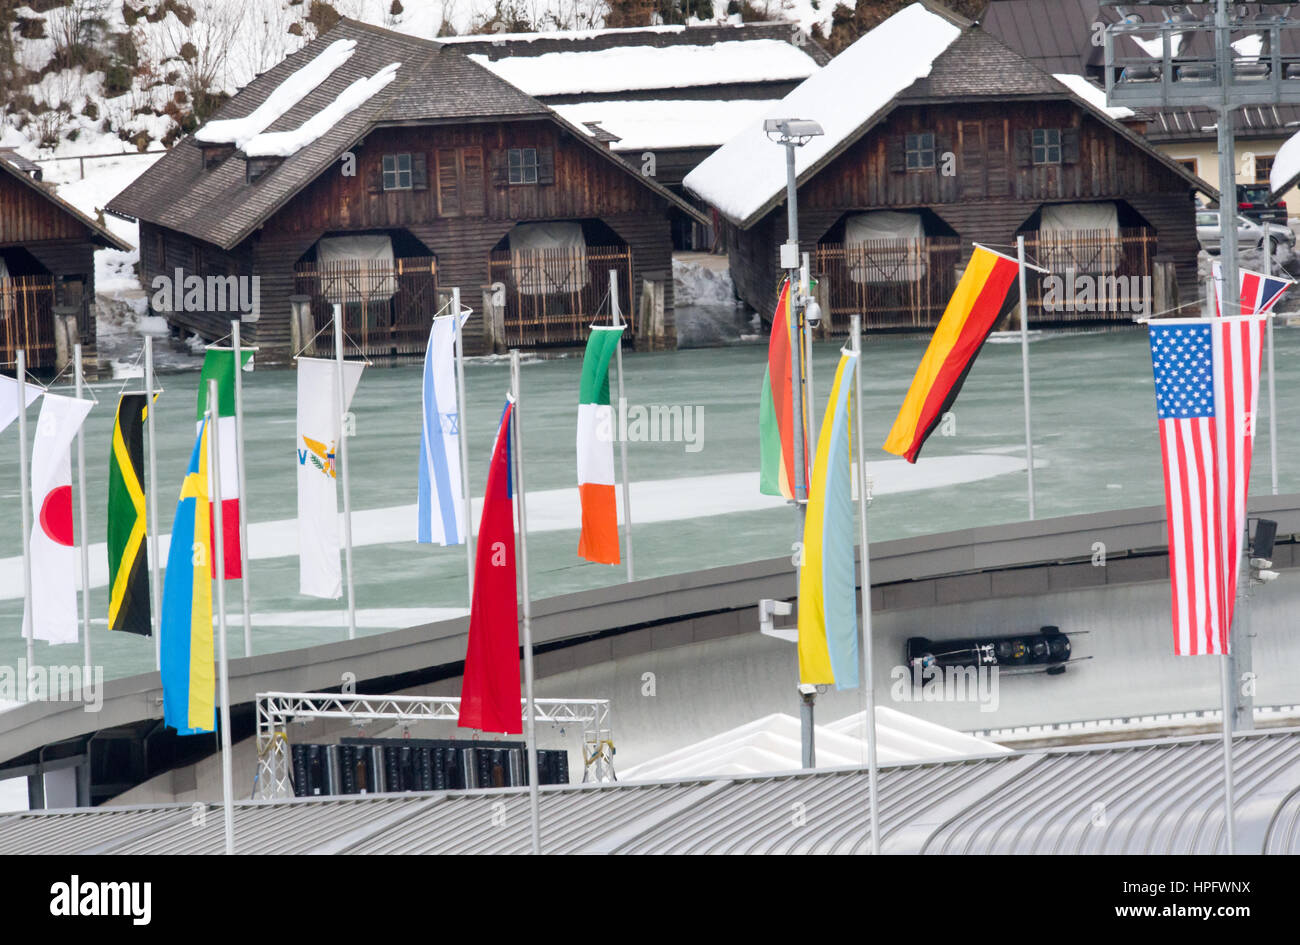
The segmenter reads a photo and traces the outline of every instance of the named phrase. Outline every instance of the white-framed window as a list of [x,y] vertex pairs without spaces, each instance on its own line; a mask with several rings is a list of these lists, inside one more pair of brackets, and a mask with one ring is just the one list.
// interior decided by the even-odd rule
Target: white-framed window
[[935,148],[934,133],[928,133],[908,134],[905,137],[906,166],[907,170],[932,170],[935,166]]
[[1061,130],[1054,128],[1040,128],[1033,131],[1032,140],[1032,160],[1034,165],[1060,164],[1062,160],[1061,141]]
[[536,184],[538,180],[538,153],[536,148],[519,148],[508,150],[509,184]]
[[412,190],[411,154],[407,153],[400,154],[387,154],[383,156],[383,187],[384,191],[395,190]]

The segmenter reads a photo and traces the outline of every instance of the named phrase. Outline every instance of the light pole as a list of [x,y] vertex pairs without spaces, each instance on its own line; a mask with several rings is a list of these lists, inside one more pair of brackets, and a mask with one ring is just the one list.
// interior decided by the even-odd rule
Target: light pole
[[[804,437],[806,402],[804,383],[810,362],[810,344],[804,345],[805,313],[820,318],[820,311],[806,294],[807,288],[802,277],[798,230],[796,150],[825,132],[815,120],[791,119],[765,119],[764,131],[771,140],[785,148],[787,179],[787,241],[780,248],[780,264],[788,278],[789,320],[788,329],[792,354],[791,369],[792,429],[794,464],[793,500],[796,512],[796,542],[802,542],[803,538],[808,490],[805,471],[811,465],[805,462]],[[810,768],[815,765],[815,752],[812,735],[816,688],[800,686],[804,766]],[[796,564],[796,583],[799,568]]]

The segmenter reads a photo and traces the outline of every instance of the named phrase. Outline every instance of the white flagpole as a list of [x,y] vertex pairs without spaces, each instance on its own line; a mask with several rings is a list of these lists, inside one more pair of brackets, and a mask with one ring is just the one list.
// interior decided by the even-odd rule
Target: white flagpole
[[149,557],[151,570],[152,621],[155,646],[156,670],[161,668],[160,650],[161,638],[161,586],[158,541],[156,486],[155,405],[153,348],[151,336],[146,335],[144,341],[145,385],[149,472],[146,493],[146,499],[149,519],[148,526]]
[[343,494],[344,516],[343,524],[344,540],[345,569],[347,588],[348,639],[354,639],[356,634],[356,618],[353,573],[351,507],[346,444],[347,439],[343,365],[344,360],[342,316],[342,306],[334,303],[333,308],[337,414],[339,419],[339,436],[336,448]]
[[[625,432],[620,421],[625,405],[625,397],[621,339],[616,347],[617,391],[619,416],[614,420],[614,427],[620,431],[621,482],[623,498],[627,577],[628,582],[634,581],[634,564],[629,472],[628,471],[628,451],[626,439],[621,433]],[[619,327],[622,323],[619,301],[618,271],[611,268],[609,272],[610,280],[611,320],[613,327]]]
[[1025,241],[1023,235],[1017,235],[1017,246],[1018,274],[1020,298],[1020,325],[1022,365],[1025,441],[1027,469],[1027,482],[1028,516],[1029,520],[1035,520],[1035,495],[1033,450],[1031,428],[1029,357],[1027,322],[1028,309],[1026,283]]
[[246,523],[248,511],[245,466],[245,447],[243,417],[240,321],[234,318],[231,323],[232,352],[234,360],[234,381],[237,470],[240,504],[239,525],[244,649],[244,657],[252,656],[250,585],[250,573],[248,563],[248,544]]
[[468,408],[465,390],[465,372],[464,368],[460,292],[456,286],[452,291],[452,305],[454,321],[454,345],[458,403],[457,414],[459,457],[462,480],[462,493],[465,522],[465,540],[467,560],[467,577],[470,603],[472,607],[475,563],[474,556],[474,529],[472,515],[472,503],[468,461],[468,447],[466,419]]
[[24,612],[26,616],[26,650],[27,672],[25,698],[30,702],[34,675],[34,615],[32,611],[33,595],[30,550],[31,504],[27,429],[26,360],[25,349],[19,349],[16,353],[16,375],[18,383],[18,398],[20,489],[24,594]]
[[525,695],[525,726],[529,779],[529,796],[532,854],[541,854],[539,791],[535,723],[534,680],[533,652],[531,630],[531,607],[528,583],[526,496],[522,453],[520,411],[520,366],[518,349],[511,349],[511,389],[513,400],[512,435],[520,537],[520,563],[523,610],[523,640]]
[[[81,578],[81,593],[85,667],[88,672],[92,664],[92,647],[90,635],[90,613],[89,557],[87,537],[87,511],[84,437],[83,424],[78,427],[77,442],[78,489],[79,497],[79,522]],[[74,347],[74,365],[76,397],[80,400],[83,394],[84,382],[83,355],[82,345],[78,342]]]
[[225,845],[225,854],[234,854],[233,802],[233,778],[231,748],[227,631],[225,604],[225,577],[222,493],[220,467],[219,425],[216,421],[219,411],[219,386],[217,380],[209,380],[207,395],[210,444],[208,463],[210,471],[214,545],[213,554],[215,573],[219,652],[220,720],[222,751],[222,779]]
[[1271,473],[1271,491],[1274,496],[1279,494],[1277,442],[1277,414],[1275,384],[1274,337],[1273,314],[1271,310],[1266,317],[1266,336],[1268,379],[1270,457]]
[[1221,657],[1221,679],[1223,723],[1222,732],[1224,775],[1224,804],[1226,848],[1229,855],[1235,855],[1234,788],[1232,761],[1232,740],[1234,705],[1231,671],[1231,655],[1225,652]]
[[[803,350],[805,381],[806,420],[808,433],[807,439],[811,455],[807,457],[810,476],[814,470],[818,441],[816,413],[816,402],[813,384],[813,372],[812,325],[805,316],[803,327],[803,335],[804,345]],[[800,274],[799,292],[801,297],[805,296],[810,288],[810,268],[809,253],[803,253]]]
[[872,854],[879,854],[877,733],[876,728],[873,674],[872,612],[867,511],[867,481],[863,429],[862,375],[861,316],[855,313],[852,318],[852,337],[853,349],[857,356],[855,375],[854,430],[857,461],[859,507],[859,545],[862,622],[862,683],[866,706],[869,788],[869,809],[871,848]]

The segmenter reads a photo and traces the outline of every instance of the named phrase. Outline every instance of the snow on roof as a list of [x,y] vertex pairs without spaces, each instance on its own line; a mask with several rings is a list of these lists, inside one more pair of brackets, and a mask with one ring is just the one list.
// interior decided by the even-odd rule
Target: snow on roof
[[1273,194],[1277,194],[1292,185],[1300,174],[1300,131],[1285,141],[1275,156],[1270,175],[1270,189]]
[[556,52],[533,56],[509,57],[493,61],[481,54],[470,55],[471,59],[532,96],[693,87],[741,82],[767,82],[804,79],[818,71],[817,63],[801,48],[777,39],[728,41],[704,46],[638,46],[576,52]]
[[1057,73],[1052,76],[1065,85],[1077,96],[1089,104],[1102,111],[1112,118],[1118,120],[1132,117],[1136,114],[1132,109],[1121,106],[1112,107],[1107,105],[1105,91],[1091,82],[1085,77],[1077,74]]
[[[622,782],[737,774],[759,774],[800,769],[802,765],[800,720],[786,713],[774,713],[644,762],[619,773]],[[876,706],[877,756],[881,764],[947,760],[964,757],[1011,753],[1002,746],[906,714],[884,706]],[[861,712],[827,725],[815,725],[817,768],[855,767],[866,763],[865,713]]]
[[475,43],[487,41],[518,42],[531,42],[537,40],[568,40],[589,39],[607,35],[657,33],[675,33],[684,31],[688,26],[680,24],[637,27],[546,31],[523,33],[472,33],[455,36],[436,37],[435,42],[452,44],[463,43]]
[[929,74],[934,61],[962,34],[959,26],[915,2],[877,26],[790,92],[781,102],[754,115],[752,122],[686,176],[684,185],[734,220],[745,221],[786,187],[785,158],[763,132],[763,118],[795,118],[816,120],[826,133],[796,150],[796,172],[802,174],[841,144],[912,83]]
[[339,121],[358,108],[395,79],[401,63],[390,63],[371,77],[358,79],[341,92],[337,98],[310,119],[295,129],[278,132],[263,132],[250,140],[241,148],[248,157],[263,157],[270,156],[287,157],[315,141],[334,127]]
[[554,105],[553,109],[572,124],[582,128],[585,122],[598,122],[602,128],[620,138],[613,146],[615,150],[625,151],[661,148],[712,147],[720,145],[732,137],[760,113],[776,104],[774,100],[636,100],[632,101],[603,101]]
[[331,44],[312,60],[289,76],[247,117],[210,121],[194,134],[197,141],[212,143],[231,143],[240,148],[263,132],[298,103],[352,56],[356,46],[356,40],[340,40]]

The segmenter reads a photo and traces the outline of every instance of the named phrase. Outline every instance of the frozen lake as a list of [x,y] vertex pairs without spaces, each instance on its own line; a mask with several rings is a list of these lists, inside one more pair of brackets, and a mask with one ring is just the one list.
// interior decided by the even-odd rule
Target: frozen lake
[[[704,411],[698,451],[670,441],[630,443],[637,577],[648,577],[787,554],[794,536],[790,507],[757,493],[757,412],[766,346],[746,346],[625,355],[628,403],[680,405]],[[878,540],[1019,520],[1026,516],[1019,344],[996,338],[981,355],[957,404],[954,436],[934,436],[915,469],[879,450],[926,343],[926,338],[871,339],[864,358],[865,428],[875,461],[876,496],[870,515],[871,538]],[[1039,517],[1157,504],[1163,499],[1146,331],[1121,330],[1103,333],[1037,336],[1030,347]],[[353,403],[358,428],[350,452],[359,633],[372,633],[460,613],[466,608],[465,549],[418,545],[413,541],[419,420],[419,366],[368,368]],[[295,373],[261,368],[245,378],[251,588],[255,653],[344,638],[343,603],[299,597],[295,529]],[[531,585],[536,598],[623,581],[625,570],[586,563],[576,557],[575,423],[580,356],[524,362],[521,413],[531,520]],[[94,653],[109,677],[153,669],[153,640],[106,632],[105,484],[113,410],[123,380],[92,385],[99,402],[86,427]],[[16,425],[2,435],[0,450],[0,665],[12,665],[23,654]],[[158,451],[160,527],[167,533],[192,441],[197,372],[162,375]],[[470,467],[475,494],[481,494],[488,453],[508,383],[508,360],[488,358],[468,364]],[[1283,492],[1300,490],[1300,421],[1283,407],[1278,418]],[[1278,395],[1285,405],[1300,379],[1300,330],[1277,330]],[[1253,492],[1269,492],[1266,401],[1262,398]],[[816,346],[816,389],[823,404],[839,345]],[[238,583],[227,583],[233,657],[243,654]],[[53,647],[37,642],[37,659],[49,663],[79,663],[81,646]]]

